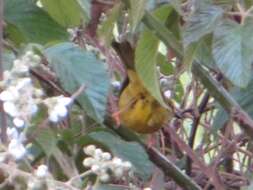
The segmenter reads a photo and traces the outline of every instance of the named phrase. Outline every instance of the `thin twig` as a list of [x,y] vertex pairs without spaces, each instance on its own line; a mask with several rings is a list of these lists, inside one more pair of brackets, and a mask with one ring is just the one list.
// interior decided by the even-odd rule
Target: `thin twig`
[[[209,98],[209,94],[207,93],[206,93],[201,102],[198,108],[198,113],[197,117],[194,118],[193,121],[192,127],[190,133],[189,142],[188,144],[193,150],[195,138],[200,119],[202,114],[205,110],[205,108],[208,102]],[[191,174],[192,162],[189,156],[188,155],[186,162],[186,172],[189,176]]]

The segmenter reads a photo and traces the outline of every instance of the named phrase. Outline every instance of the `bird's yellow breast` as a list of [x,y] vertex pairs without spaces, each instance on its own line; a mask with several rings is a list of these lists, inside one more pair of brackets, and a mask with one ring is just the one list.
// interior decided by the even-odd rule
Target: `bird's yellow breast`
[[168,120],[171,113],[166,109],[160,105],[156,99],[152,97],[149,93],[143,86],[140,80],[135,72],[131,70],[128,70],[129,83],[123,90],[120,96],[119,101],[119,105],[120,113],[119,115],[122,125],[135,131],[139,133],[151,133],[161,128],[164,123]]

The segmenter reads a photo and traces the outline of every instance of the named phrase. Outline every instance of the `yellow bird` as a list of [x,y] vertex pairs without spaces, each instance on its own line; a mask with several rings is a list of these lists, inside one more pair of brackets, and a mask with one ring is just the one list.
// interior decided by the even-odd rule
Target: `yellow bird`
[[[151,133],[156,131],[161,128],[166,121],[168,121],[172,114],[172,111],[167,109],[160,105],[160,103],[146,90],[136,72],[132,69],[127,69],[128,78],[128,82],[123,88],[120,95],[119,100],[119,116],[120,122],[123,126],[128,128],[136,132],[141,133]],[[122,45],[117,43],[113,45],[115,49],[118,53],[121,58],[123,63],[128,67],[133,67],[134,59],[134,52],[130,45],[125,43]]]

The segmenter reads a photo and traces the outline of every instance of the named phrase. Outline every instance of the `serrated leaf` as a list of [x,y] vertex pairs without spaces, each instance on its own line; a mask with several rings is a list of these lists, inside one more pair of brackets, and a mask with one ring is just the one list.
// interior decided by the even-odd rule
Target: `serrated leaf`
[[73,93],[79,89],[82,85],[86,86],[84,92],[80,95],[78,99],[82,106],[89,116],[93,118],[96,122],[102,123],[106,110],[107,97],[109,92],[110,79],[105,64],[95,56],[93,52],[86,51],[80,48],[76,45],[72,43],[60,43],[45,50],[45,54],[50,64],[56,73],[59,78],[62,85],[67,92]]
[[17,28],[16,32],[18,31],[23,36],[26,41],[31,42],[41,43],[45,44],[51,41],[60,40],[68,40],[68,34],[63,27],[62,27],[52,19],[46,12],[39,8],[30,0],[5,0],[5,6],[4,15],[7,23],[9,23],[13,25]]
[[140,177],[144,180],[148,180],[152,173],[153,169],[153,165],[151,161],[149,159],[147,154],[141,145],[135,142],[129,142],[122,140],[117,136],[113,134],[106,131],[95,131],[88,134],[88,138],[89,137],[109,148],[113,155],[119,157],[125,161],[130,161],[134,167],[134,172]]
[[144,14],[145,9],[147,1],[148,0],[137,0],[139,1],[133,0],[128,1],[130,2],[129,18],[130,22],[131,30],[133,33],[140,22]]
[[87,22],[87,19],[83,14],[82,10],[80,6],[76,0],[60,0],[56,1],[48,0],[41,0],[43,7],[55,21],[56,21],[61,25],[64,27],[73,27],[78,26],[82,23],[80,22]]
[[99,38],[108,46],[110,45],[113,38],[113,29],[115,24],[118,19],[119,16],[122,9],[122,4],[120,3],[118,3],[108,12],[106,16],[106,20],[103,22],[102,22],[97,31]]
[[194,42],[196,42],[205,35],[210,33],[215,29],[219,22],[222,17],[223,11],[220,7],[216,6],[207,5],[203,4],[186,20],[186,23],[183,30],[183,41],[184,47],[186,47],[190,44]]
[[[160,42],[153,32],[147,29],[145,29],[145,30],[141,35],[139,40],[137,44],[135,55],[135,67],[138,74],[144,85],[154,98],[155,97],[162,105],[166,106],[162,97],[158,80],[158,74],[156,66],[159,42]],[[165,20],[171,12],[172,11],[171,7],[167,6],[164,6],[155,11],[155,14],[156,18],[163,22],[165,21]]]
[[212,52],[216,63],[219,68],[230,81],[234,84],[240,87],[246,87],[251,78],[251,66],[253,59],[253,37],[252,35],[253,31],[253,27],[252,22],[248,20],[243,24],[239,24],[230,20],[226,20],[215,30],[213,38],[213,45]]
[[36,134],[36,139],[35,137],[36,142],[40,145],[44,152],[47,156],[51,156],[57,147],[57,137],[55,133],[52,129],[48,128],[37,128],[35,132]]

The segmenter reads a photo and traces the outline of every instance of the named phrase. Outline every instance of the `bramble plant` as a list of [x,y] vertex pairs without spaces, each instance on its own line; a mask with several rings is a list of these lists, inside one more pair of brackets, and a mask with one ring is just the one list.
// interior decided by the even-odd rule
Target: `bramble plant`
[[253,98],[252,66],[253,60],[253,24],[252,20],[253,0],[105,0],[1,0],[0,5],[0,73],[0,189],[35,190],[196,190],[204,189],[215,190],[250,190],[253,186],[252,174],[253,144]]

